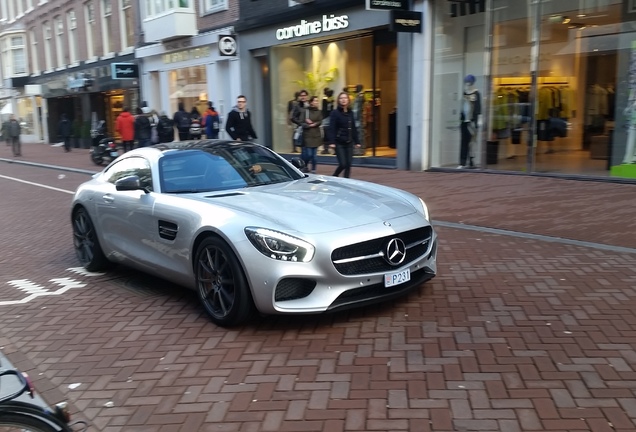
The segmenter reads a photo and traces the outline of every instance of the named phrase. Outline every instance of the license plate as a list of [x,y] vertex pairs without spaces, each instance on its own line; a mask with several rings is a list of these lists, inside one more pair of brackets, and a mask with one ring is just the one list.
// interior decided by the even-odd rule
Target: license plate
[[389,287],[398,285],[406,282],[410,280],[410,269],[407,269],[397,272],[385,274],[384,281],[385,287]]
[[118,155],[119,155],[117,151],[111,151],[111,157],[118,157]]

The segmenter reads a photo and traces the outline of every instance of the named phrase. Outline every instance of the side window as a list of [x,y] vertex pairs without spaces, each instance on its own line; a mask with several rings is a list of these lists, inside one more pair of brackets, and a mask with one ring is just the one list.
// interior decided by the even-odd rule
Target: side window
[[118,180],[122,178],[134,175],[138,176],[140,180],[141,186],[149,190],[153,190],[152,178],[150,166],[146,159],[139,157],[132,157],[121,160],[110,167],[106,173],[106,181],[114,184]]

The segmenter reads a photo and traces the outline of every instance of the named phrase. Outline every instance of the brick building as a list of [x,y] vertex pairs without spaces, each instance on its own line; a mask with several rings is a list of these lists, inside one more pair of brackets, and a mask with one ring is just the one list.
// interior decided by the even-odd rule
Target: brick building
[[91,126],[98,120],[106,120],[109,131],[114,134],[114,121],[125,105],[134,110],[144,101],[157,110],[173,111],[179,99],[191,105],[205,102],[218,91],[238,91],[238,85],[226,85],[230,75],[238,75],[236,62],[219,58],[217,44],[219,34],[233,34],[232,24],[238,19],[238,2],[234,0],[160,0],[149,2],[137,0],[3,0],[0,5],[0,105],[7,114],[13,112],[22,121],[25,141],[56,142],[57,138],[57,125],[63,112],[73,120],[76,145],[88,146]]

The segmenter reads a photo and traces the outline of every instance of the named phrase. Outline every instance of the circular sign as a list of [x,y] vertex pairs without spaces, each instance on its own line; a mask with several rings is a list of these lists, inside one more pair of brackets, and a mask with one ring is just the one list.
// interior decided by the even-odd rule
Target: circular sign
[[220,36],[218,44],[220,53],[222,55],[228,56],[232,56],[236,55],[237,50],[237,46],[236,39],[232,36]]

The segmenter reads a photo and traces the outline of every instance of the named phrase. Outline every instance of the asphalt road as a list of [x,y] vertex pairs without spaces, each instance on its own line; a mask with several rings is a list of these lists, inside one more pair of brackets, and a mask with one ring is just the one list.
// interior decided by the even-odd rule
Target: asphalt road
[[[60,395],[71,401],[78,417],[89,420],[93,431],[453,431],[636,431],[636,255],[619,247],[614,250],[546,238],[440,226],[439,275],[408,296],[385,304],[340,313],[314,316],[258,318],[243,327],[229,330],[213,326],[191,293],[150,276],[117,268],[105,274],[86,274],[79,269],[72,247],[69,219],[70,192],[87,176],[79,173],[0,163],[1,217],[0,270],[0,347],[15,365],[28,367],[45,389],[45,399]],[[459,208],[456,194],[431,189],[435,218],[453,223],[472,222],[470,213]],[[481,198],[474,196],[475,218],[501,222],[508,230],[521,220],[476,204]],[[539,211],[540,203],[530,200],[531,190],[503,203],[516,216]],[[583,241],[608,238],[567,224],[554,215],[554,224],[538,234],[551,235],[559,224],[577,236],[562,236]],[[609,246],[631,248],[635,240],[611,230]],[[610,226],[583,214],[577,217],[588,227]],[[386,177],[388,171],[370,170],[370,176]],[[461,191],[457,176],[447,186]],[[550,200],[555,206],[560,200],[555,191]],[[514,208],[513,200],[527,205]],[[475,180],[463,187],[476,188]]]

